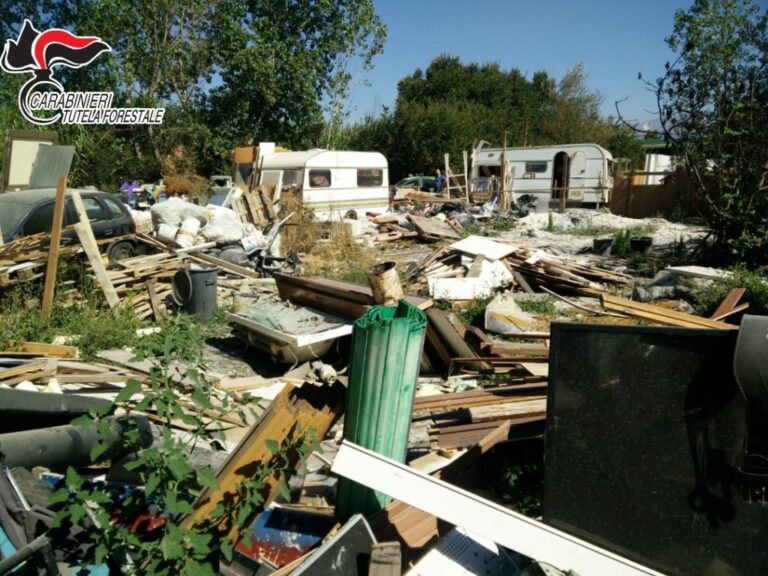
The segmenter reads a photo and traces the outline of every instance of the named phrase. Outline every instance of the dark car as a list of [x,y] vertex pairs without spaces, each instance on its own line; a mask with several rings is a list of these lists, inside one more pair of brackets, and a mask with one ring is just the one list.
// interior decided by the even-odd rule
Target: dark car
[[396,183],[394,188],[411,188],[426,192],[436,192],[435,181],[435,176],[427,176],[421,175],[419,176],[410,176]]
[[[0,194],[0,229],[3,235],[3,240],[7,242],[19,237],[51,231],[52,225],[56,190],[51,188],[8,192]],[[135,233],[135,224],[129,210],[117,196],[94,190],[80,190],[80,194],[96,240],[115,238]],[[134,256],[137,251],[137,244],[132,240],[122,240],[100,245],[112,261]],[[69,190],[67,190],[63,222],[64,227],[69,226],[78,221],[77,216]],[[63,236],[74,236],[74,230],[63,231]]]

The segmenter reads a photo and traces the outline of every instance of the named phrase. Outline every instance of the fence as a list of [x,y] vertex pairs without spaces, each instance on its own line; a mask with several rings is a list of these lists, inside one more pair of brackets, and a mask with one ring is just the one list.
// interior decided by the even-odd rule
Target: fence
[[[610,204],[611,213],[634,218],[645,218],[659,215],[666,217],[673,215],[696,215],[701,204],[688,178],[682,173],[650,172],[632,171],[627,173],[616,173]],[[665,176],[661,184],[643,184],[646,180],[646,176],[661,176]]]

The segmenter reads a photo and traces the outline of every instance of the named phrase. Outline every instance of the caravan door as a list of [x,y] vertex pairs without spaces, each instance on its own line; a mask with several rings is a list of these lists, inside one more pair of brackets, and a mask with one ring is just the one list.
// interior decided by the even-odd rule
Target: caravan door
[[570,156],[569,185],[569,199],[583,201],[584,199],[584,191],[586,184],[587,177],[586,168],[587,160],[586,153],[582,151],[577,151]]

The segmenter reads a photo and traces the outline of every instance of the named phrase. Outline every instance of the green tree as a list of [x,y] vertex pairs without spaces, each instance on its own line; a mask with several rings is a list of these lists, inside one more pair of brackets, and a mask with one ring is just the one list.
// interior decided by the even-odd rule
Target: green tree
[[307,147],[320,139],[323,127],[322,104],[324,98],[331,102],[331,120],[336,122],[352,78],[348,68],[354,59],[365,69],[371,68],[373,57],[382,50],[386,29],[375,13],[371,0],[338,0],[334,2],[304,2],[296,0],[253,0],[242,2],[232,0],[227,3],[227,17],[223,18],[216,32],[219,65],[216,71],[221,82],[212,89],[208,103],[210,125],[215,125],[233,141],[245,144],[271,139],[295,148]]
[[[323,129],[323,103],[333,127],[342,124],[350,83],[357,79],[352,70],[369,71],[373,57],[381,51],[386,32],[370,0],[313,1],[289,0],[101,0],[42,1],[16,0],[7,3],[0,29],[7,38],[15,38],[24,18],[29,18],[39,30],[60,26],[81,35],[97,34],[114,49],[80,70],[57,69],[56,74],[69,90],[112,90],[115,94],[114,106],[166,107],[166,117],[162,126],[87,127],[79,130],[57,125],[61,143],[79,145],[74,174],[85,178],[72,183],[116,186],[121,179],[136,177],[149,180],[174,171],[191,171],[203,174],[227,170],[233,146],[272,139],[290,147],[305,147],[318,141]],[[12,127],[29,127],[15,110],[16,78],[0,74],[0,131]],[[111,169],[97,153],[110,154]]]
[[548,143],[561,144],[587,142],[602,142],[608,137],[611,125],[600,116],[600,108],[603,98],[599,93],[590,91],[586,86],[586,73],[581,63],[567,72],[558,83],[551,105],[545,114],[543,130],[544,136]]
[[653,84],[657,95],[660,119],[664,134],[673,144],[695,188],[706,203],[705,216],[712,231],[713,255],[723,261],[742,262],[752,266],[768,263],[768,228],[764,225],[768,211],[768,145],[768,12],[749,0],[696,0],[689,10],[675,13],[673,34],[667,39],[668,46],[678,55],[675,61],[666,65],[666,73]]

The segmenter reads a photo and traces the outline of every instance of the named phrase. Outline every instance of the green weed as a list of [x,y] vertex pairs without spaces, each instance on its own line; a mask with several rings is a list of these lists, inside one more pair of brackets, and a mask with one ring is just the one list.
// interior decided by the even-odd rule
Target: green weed
[[768,314],[768,271],[765,269],[750,271],[745,268],[736,268],[731,270],[732,277],[715,281],[708,285],[694,290],[695,308],[698,314],[707,317],[712,314],[729,291],[734,288],[745,288],[746,292],[740,301],[749,303],[748,314]]
[[521,309],[525,312],[533,314],[538,314],[552,316],[557,312],[554,300],[548,297],[547,298],[518,300],[517,303]]

